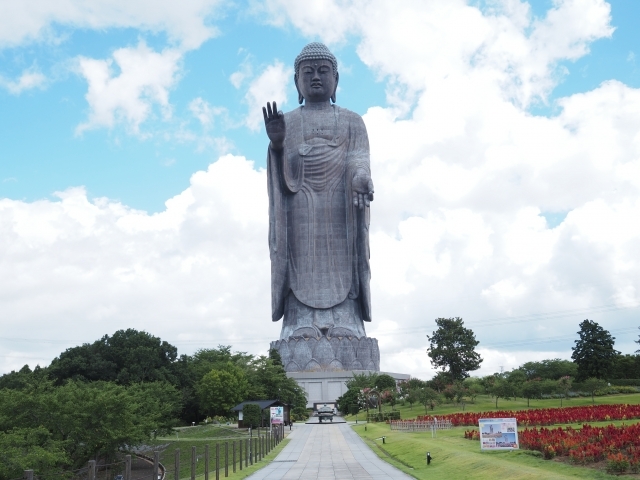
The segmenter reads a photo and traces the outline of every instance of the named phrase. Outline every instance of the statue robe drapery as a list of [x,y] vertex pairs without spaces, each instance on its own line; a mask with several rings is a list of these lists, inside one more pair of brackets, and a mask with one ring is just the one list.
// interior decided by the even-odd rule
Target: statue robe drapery
[[271,263],[272,320],[277,321],[283,317],[286,297],[292,292],[301,303],[314,309],[330,309],[349,298],[357,300],[362,320],[371,321],[369,249],[368,237],[369,221],[369,207],[360,209],[352,204],[352,181],[357,171],[370,172],[368,139],[365,125],[360,116],[353,112],[333,105],[335,127],[331,138],[305,138],[303,122],[303,106],[285,114],[286,134],[283,151],[276,152],[269,148],[267,164],[269,203],[269,243]]

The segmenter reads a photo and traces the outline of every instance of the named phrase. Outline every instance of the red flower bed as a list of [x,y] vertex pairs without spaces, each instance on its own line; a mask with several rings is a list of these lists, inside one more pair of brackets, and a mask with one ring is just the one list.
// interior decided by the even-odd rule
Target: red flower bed
[[[612,405],[604,405],[558,408],[535,409],[518,411],[507,410],[476,413],[459,413],[437,416],[438,420],[450,420],[454,426],[477,426],[480,418],[516,418],[520,425],[547,425],[590,422],[640,418],[640,405],[614,404]],[[433,420],[433,416],[418,416],[416,420],[421,421]]]
[[[640,471],[640,424],[618,427],[611,425],[603,427],[597,427],[585,424],[581,429],[574,429],[570,427],[550,429],[543,427],[539,429],[535,427],[521,431],[518,435],[521,448],[539,451],[548,459],[558,456],[568,456],[575,463],[582,465],[607,460],[607,470],[613,473],[623,473],[628,469],[634,473]],[[464,437],[471,440],[479,439],[479,432],[475,430],[465,431]]]

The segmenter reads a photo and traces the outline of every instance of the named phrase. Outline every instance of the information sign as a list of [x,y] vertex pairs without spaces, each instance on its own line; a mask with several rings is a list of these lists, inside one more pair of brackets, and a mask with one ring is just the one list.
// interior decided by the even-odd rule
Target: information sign
[[517,420],[514,418],[487,418],[485,419],[479,419],[479,426],[481,450],[511,450],[519,448],[517,429]]
[[277,407],[270,407],[271,423],[272,425],[279,424],[283,424],[284,420],[284,413],[283,408],[284,407],[281,406]]

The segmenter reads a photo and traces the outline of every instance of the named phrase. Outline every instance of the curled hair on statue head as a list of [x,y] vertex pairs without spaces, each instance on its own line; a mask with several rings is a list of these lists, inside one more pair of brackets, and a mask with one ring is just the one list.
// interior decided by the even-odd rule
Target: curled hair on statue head
[[306,60],[326,60],[332,63],[334,77],[338,75],[338,67],[336,58],[325,45],[319,42],[312,42],[305,46],[295,60],[294,67],[295,75],[298,76],[300,63]]
[[[333,74],[336,80],[339,78],[337,59],[323,43],[317,42],[312,42],[305,46],[295,60],[294,65],[294,78],[297,87],[297,81],[299,77],[299,67],[302,62],[308,60],[327,60],[332,64]],[[299,104],[302,104],[304,100],[302,93],[298,90],[298,100]],[[330,97],[332,102],[336,104],[336,91],[334,91]],[[336,82],[336,90],[337,88],[337,81]]]

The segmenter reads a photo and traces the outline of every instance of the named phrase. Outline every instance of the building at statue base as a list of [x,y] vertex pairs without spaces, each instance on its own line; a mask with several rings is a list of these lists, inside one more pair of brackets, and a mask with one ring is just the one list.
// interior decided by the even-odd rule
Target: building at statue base
[[317,371],[295,372],[287,372],[287,376],[294,379],[303,389],[307,395],[307,407],[316,409],[318,405],[327,404],[335,404],[337,399],[344,394],[347,390],[346,382],[352,379],[354,374],[367,374],[372,373],[389,375],[394,378],[396,382],[409,380],[411,375],[397,373],[373,371],[369,370],[344,370],[342,371]]

